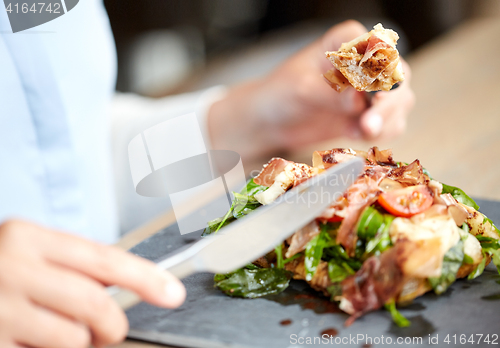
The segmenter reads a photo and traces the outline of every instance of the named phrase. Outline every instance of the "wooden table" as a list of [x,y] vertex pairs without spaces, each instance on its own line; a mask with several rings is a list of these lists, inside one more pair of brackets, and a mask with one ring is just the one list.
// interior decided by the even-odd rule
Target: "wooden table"
[[[433,176],[444,182],[460,187],[472,196],[500,200],[500,119],[500,47],[496,42],[500,34],[500,19],[493,18],[470,21],[464,24],[413,54],[408,60],[413,70],[413,78],[412,85],[417,97],[417,104],[410,118],[406,134],[399,139],[390,142],[377,144],[340,139],[315,145],[289,158],[309,163],[312,150],[346,146],[359,149],[366,149],[374,144],[382,148],[393,148],[396,159],[408,162],[418,158]],[[117,244],[126,250],[164,227],[174,222],[174,214],[169,212],[126,236]],[[127,340],[116,348],[149,348],[162,346]]]

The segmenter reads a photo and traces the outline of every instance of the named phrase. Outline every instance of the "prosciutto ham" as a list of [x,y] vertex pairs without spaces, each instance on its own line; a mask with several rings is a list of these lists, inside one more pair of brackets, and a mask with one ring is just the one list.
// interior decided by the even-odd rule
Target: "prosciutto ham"
[[361,214],[364,209],[375,202],[381,192],[379,185],[382,180],[387,174],[389,169],[379,166],[366,168],[362,175],[347,191],[346,195],[348,206],[345,208],[344,217],[337,233],[336,241],[345,248],[349,255],[353,255],[355,250],[357,239],[357,234],[355,228]]
[[370,148],[366,156],[367,161],[373,165],[381,165],[396,166],[396,164],[393,159],[392,149],[381,150],[377,149],[379,148],[375,146],[371,148]]
[[287,258],[291,257],[300,252],[304,250],[309,241],[319,234],[320,230],[318,222],[315,220],[305,226],[294,233],[294,235],[290,238],[289,247],[285,255]]
[[423,184],[427,185],[430,180],[427,175],[423,174],[423,169],[418,159],[408,165],[405,165],[394,169],[389,173],[388,177],[406,186]]
[[401,291],[406,280],[402,269],[402,265],[405,260],[407,254],[415,248],[414,244],[410,242],[401,242],[392,248],[387,250],[379,256],[372,256],[364,262],[362,268],[354,275],[346,278],[342,283],[342,295],[340,308],[352,316],[346,322],[346,326],[351,325],[357,318],[370,311],[375,310],[381,307],[388,301],[396,297]]
[[274,183],[276,176],[282,172],[288,164],[293,163],[282,158],[272,158],[268,163],[264,165],[260,173],[254,178],[254,182],[259,185],[270,187]]
[[[393,46],[392,46],[381,39],[374,33],[368,40],[369,41],[362,42],[357,45],[356,46],[358,53],[364,54],[359,64],[362,64],[370,59],[377,51],[381,50],[385,50],[390,52],[394,54],[395,52],[392,50]],[[359,47],[361,43],[366,47],[362,52]]]
[[336,164],[344,162],[349,160],[357,156],[359,156],[356,151],[349,148],[343,149],[345,148],[335,148],[335,149],[324,151],[314,151],[312,159],[313,167],[324,169],[328,169]]
[[[328,273],[328,263],[324,261],[321,261],[318,266],[316,271],[312,279],[307,282],[311,287],[317,291],[322,292],[325,296],[329,296],[327,289],[332,283],[330,280]],[[289,271],[293,272],[293,278],[300,280],[306,280],[306,273],[304,261],[304,257],[299,257],[299,258],[290,262],[285,265],[285,269]]]

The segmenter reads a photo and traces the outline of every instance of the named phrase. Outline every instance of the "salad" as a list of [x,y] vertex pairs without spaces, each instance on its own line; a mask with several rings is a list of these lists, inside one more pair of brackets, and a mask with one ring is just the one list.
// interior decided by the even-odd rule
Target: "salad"
[[473,279],[481,275],[486,265],[493,262],[500,274],[500,232],[490,219],[480,212],[477,204],[462,189],[436,181],[417,160],[409,164],[393,161],[392,150],[381,150],[373,146],[366,152],[344,148],[313,152],[312,166],[279,158],[272,158],[257,176],[249,181],[241,193],[235,193],[232,206],[225,216],[209,222],[203,236],[215,233],[228,224],[251,213],[260,206],[271,203],[286,191],[329,168],[356,156],[366,159],[364,171],[340,198],[336,199],[322,214],[266,254],[245,267],[228,274],[218,274],[214,276],[215,285],[228,296],[252,298],[278,293],[286,289],[292,278],[305,281],[314,289],[338,303],[339,308],[350,315],[345,325],[350,325],[363,314],[383,307],[389,311],[398,326],[407,326],[411,323],[398,312],[397,306],[407,304],[430,290],[442,295],[457,278]]

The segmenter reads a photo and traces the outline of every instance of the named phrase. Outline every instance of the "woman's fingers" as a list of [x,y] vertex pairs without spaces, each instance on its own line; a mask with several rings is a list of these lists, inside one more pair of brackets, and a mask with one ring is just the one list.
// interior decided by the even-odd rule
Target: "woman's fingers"
[[177,307],[183,303],[186,295],[185,289],[182,283],[172,275],[157,268],[154,263],[121,250],[115,247],[96,244],[78,237],[49,230],[52,238],[40,238],[37,242],[43,244],[44,256],[49,261],[64,267],[77,271],[106,285],[116,285],[134,291],[146,301],[159,306],[171,308]]
[[28,298],[36,304],[86,326],[91,330],[94,344],[98,346],[111,344],[120,342],[125,336],[128,330],[128,324],[126,316],[118,305],[107,293],[102,285],[95,281],[82,275],[54,265],[33,264],[28,267],[16,266],[20,287],[24,289]]
[[126,317],[115,301],[107,294],[102,284],[115,284],[136,292],[146,300],[161,306],[178,306],[184,300],[185,290],[181,282],[170,275],[160,271],[153,263],[114,248],[95,244],[81,238],[53,231],[27,222],[13,220],[0,225],[0,347],[15,344],[32,348],[73,348],[88,347],[91,341],[97,347],[116,343],[124,338],[128,328]]
[[360,128],[367,139],[388,139],[402,134],[405,129],[407,116],[414,102],[413,92],[410,90],[398,90],[404,87],[401,87],[396,90],[388,92],[384,95],[380,92],[373,98],[371,107],[362,114],[360,120]]
[[361,115],[360,122],[360,127],[366,138],[373,139],[385,139],[392,138],[403,133],[406,127],[406,120],[409,113],[415,102],[415,97],[413,92],[410,87],[411,71],[407,63],[402,59],[403,67],[405,74],[405,80],[398,88],[388,92],[377,92],[371,102],[372,105]]
[[36,306],[19,297],[11,297],[11,309],[15,311],[15,314],[9,318],[9,330],[12,340],[18,345],[36,348],[87,348],[91,342],[91,335],[88,329],[83,325],[73,321],[41,307]]

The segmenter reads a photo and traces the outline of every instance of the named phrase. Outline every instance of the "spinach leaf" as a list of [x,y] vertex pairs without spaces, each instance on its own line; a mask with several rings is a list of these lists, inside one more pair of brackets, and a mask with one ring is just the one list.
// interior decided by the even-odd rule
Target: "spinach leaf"
[[305,253],[305,264],[306,280],[311,281],[321,260],[325,246],[331,241],[331,237],[326,230],[326,225],[323,224],[321,227],[321,232],[316,236],[312,239],[309,242],[306,246]]
[[237,219],[242,217],[253,211],[262,205],[257,201],[253,195],[251,196],[244,195],[239,193],[233,192],[234,199],[232,206],[232,216]]
[[354,258],[350,258],[345,250],[342,246],[335,244],[329,243],[329,245],[324,249],[323,254],[323,258],[329,261],[334,260],[338,263],[344,262],[352,269],[356,271],[360,269],[363,261]]
[[359,221],[357,230],[357,234],[360,239],[366,240],[373,239],[377,234],[380,227],[384,222],[384,214],[380,213],[375,207],[369,206],[363,212]]
[[239,193],[233,192],[234,199],[233,202],[233,215],[236,219],[246,215],[262,205],[257,201],[254,196],[256,194],[264,191],[268,189],[268,187],[256,184],[252,178],[248,181],[246,186]]
[[249,269],[246,267],[228,274],[218,274],[214,276],[214,280],[218,288],[226,294],[234,297],[255,298],[267,295],[280,293],[288,287],[292,274],[284,269],[272,268],[257,268]]
[[397,310],[395,301],[393,300],[390,301],[384,305],[385,309],[389,311],[395,324],[399,326],[400,327],[407,327],[411,325],[411,322],[407,319]]
[[487,217],[483,214],[482,214],[484,218],[483,220],[483,224],[487,222],[489,222],[496,233],[500,236],[500,231],[493,222],[492,220]]
[[258,193],[262,192],[268,189],[268,187],[256,184],[253,178],[248,181],[246,186],[240,191],[240,194],[251,196],[253,196]]
[[487,249],[482,249],[486,252],[492,257],[492,263],[496,266],[497,270],[497,271],[500,275],[500,249],[495,249],[489,248]]
[[447,289],[456,279],[456,275],[458,271],[462,264],[464,258],[463,243],[460,239],[459,242],[449,250],[448,250],[444,256],[442,268],[440,277],[429,278],[428,280],[437,295],[444,293]]
[[483,258],[482,260],[474,270],[469,274],[467,279],[470,280],[474,279],[481,275],[483,272],[486,264],[487,256],[485,252],[483,250],[482,252]]
[[327,291],[331,296],[330,301],[334,302],[337,301],[336,298],[337,297],[342,295],[342,287],[340,283],[335,283],[327,287]]
[[459,188],[447,185],[443,183],[442,182],[443,188],[442,194],[443,193],[449,193],[459,202],[466,205],[471,207],[477,210],[479,210],[479,206],[475,203],[475,201],[468,196],[464,191]]
[[464,256],[463,263],[466,264],[473,264],[474,262],[473,258],[470,256],[466,254],[464,254]]
[[302,253],[298,253],[288,258],[283,260],[283,264],[285,264],[293,260],[302,256]]
[[345,261],[341,261],[339,262],[333,259],[329,261],[328,266],[328,274],[330,279],[332,283],[338,283],[342,281],[347,277],[350,275],[355,274],[355,272]]
[[236,220],[233,216],[228,216],[223,222],[224,218],[225,217],[217,218],[208,222],[207,226],[202,234],[202,237],[205,237],[211,234],[216,232],[221,228]]
[[281,244],[275,248],[275,251],[277,260],[276,267],[280,269],[284,268],[284,263],[282,247],[283,247],[283,244]]
[[493,238],[480,235],[475,235],[476,239],[480,242],[482,248],[491,248],[496,249],[500,248],[500,240],[495,239]]
[[389,235],[389,229],[394,219],[394,215],[382,213],[372,206],[368,206],[364,211],[358,224],[357,230],[358,238],[366,243],[365,252],[368,255],[377,255],[386,250],[393,245]]
[[494,239],[494,238],[477,235],[476,237],[479,241],[483,252],[483,256],[487,255],[491,256],[492,263],[496,266],[498,272],[500,275],[500,240]]
[[207,227],[202,234],[202,238],[216,232],[221,228],[234,221],[239,218],[243,217],[257,208],[262,205],[255,199],[254,195],[260,192],[262,192],[268,189],[268,187],[255,184],[252,177],[247,183],[240,193],[234,192],[233,193],[234,198],[231,206],[228,212],[222,217],[209,221]]

